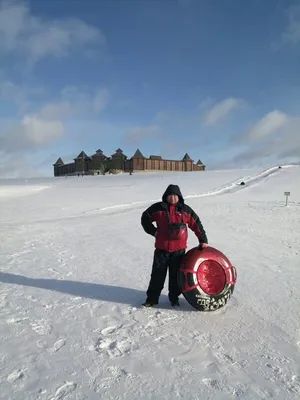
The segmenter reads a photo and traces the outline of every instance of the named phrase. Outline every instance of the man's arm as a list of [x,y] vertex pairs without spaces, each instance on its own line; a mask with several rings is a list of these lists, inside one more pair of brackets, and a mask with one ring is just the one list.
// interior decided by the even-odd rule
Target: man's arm
[[156,205],[152,205],[142,213],[141,220],[141,224],[145,232],[150,235],[155,236],[155,234],[157,230],[157,228],[153,225],[155,208]]
[[187,214],[189,217],[187,223],[190,229],[194,232],[198,239],[200,244],[204,243],[208,243],[208,239],[206,233],[206,232],[199,217],[191,207],[185,204],[186,208]]

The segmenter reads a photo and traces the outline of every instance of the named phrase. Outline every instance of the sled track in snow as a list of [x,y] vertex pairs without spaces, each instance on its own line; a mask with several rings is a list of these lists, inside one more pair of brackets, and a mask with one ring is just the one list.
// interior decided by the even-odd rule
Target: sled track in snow
[[[272,175],[279,173],[282,169],[293,166],[292,165],[283,166],[280,170],[278,167],[272,167],[258,174],[248,178],[243,179],[243,178],[234,181],[222,187],[215,189],[211,191],[198,194],[192,194],[184,196],[186,200],[187,199],[207,197],[225,194],[234,193],[243,190],[256,183],[260,182],[266,178]],[[160,199],[141,201],[128,203],[118,204],[84,212],[84,215],[104,214],[117,214],[128,211],[132,208],[134,210],[143,208],[150,203],[161,201],[161,197]],[[244,182],[246,185],[240,185],[240,182]]]
[[[118,204],[100,208],[85,211],[82,213],[75,215],[64,216],[55,218],[33,220],[29,222],[25,222],[14,221],[6,222],[2,225],[14,225],[18,224],[23,225],[30,225],[36,223],[47,223],[74,219],[99,215],[118,215],[120,214],[134,211],[138,209],[142,209],[152,203],[161,201],[161,198],[158,199],[141,201],[128,203]],[[278,173],[284,169],[290,167],[296,167],[293,165],[285,165],[280,169],[276,166],[265,170],[258,174],[247,178],[241,178],[221,187],[208,192],[206,192],[199,194],[194,194],[186,195],[184,199],[189,199],[213,196],[234,193],[246,189],[254,184],[258,183],[271,176]],[[240,186],[240,182],[245,182],[245,185]]]

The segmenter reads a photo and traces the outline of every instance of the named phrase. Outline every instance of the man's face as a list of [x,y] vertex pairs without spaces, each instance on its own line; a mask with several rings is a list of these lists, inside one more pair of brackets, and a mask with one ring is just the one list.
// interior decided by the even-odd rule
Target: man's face
[[178,195],[172,194],[170,195],[168,195],[167,200],[170,204],[176,204],[179,200],[179,199]]

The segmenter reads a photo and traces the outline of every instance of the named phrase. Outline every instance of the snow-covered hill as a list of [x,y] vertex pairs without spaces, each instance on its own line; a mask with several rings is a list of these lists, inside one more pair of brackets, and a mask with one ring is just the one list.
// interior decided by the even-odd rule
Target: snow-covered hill
[[[299,166],[286,166],[263,171],[259,169],[247,170],[211,171],[196,173],[160,173],[17,181],[1,181],[0,192],[1,237],[0,304],[0,398],[5,400],[114,399],[146,400],[167,399],[281,399],[300,399],[300,170]],[[147,310],[141,308],[150,275],[153,250],[153,238],[145,234],[140,225],[141,212],[154,201],[159,200],[168,183],[179,184],[188,204],[198,213],[206,229],[210,244],[224,252],[237,268],[238,280],[234,295],[225,308],[215,313],[204,314],[195,310],[181,296],[181,308],[173,310],[167,300],[167,281],[158,308]],[[198,243],[190,230],[189,249]],[[286,207],[284,191],[292,192]]]

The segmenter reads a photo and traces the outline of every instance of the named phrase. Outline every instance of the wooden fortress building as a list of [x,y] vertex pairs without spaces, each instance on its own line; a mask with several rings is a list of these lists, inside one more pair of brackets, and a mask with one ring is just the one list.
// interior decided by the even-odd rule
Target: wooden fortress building
[[75,158],[73,162],[65,164],[60,157],[53,165],[54,167],[54,176],[81,175],[91,175],[104,174],[111,171],[132,173],[135,172],[174,171],[205,171],[205,166],[200,160],[195,164],[188,154],[186,153],[182,160],[168,160],[164,159],[160,156],[151,155],[147,159],[138,148],[134,155],[130,158],[127,157],[119,147],[116,152],[109,157],[105,156],[102,150],[97,150],[94,155],[89,156],[83,151]]

